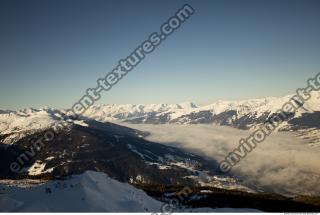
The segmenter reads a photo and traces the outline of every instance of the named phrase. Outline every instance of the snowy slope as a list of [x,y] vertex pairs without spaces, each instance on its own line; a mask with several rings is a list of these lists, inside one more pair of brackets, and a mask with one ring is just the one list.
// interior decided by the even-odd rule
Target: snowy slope
[[67,130],[71,126],[76,124],[83,126],[87,126],[83,120],[71,117],[71,114],[64,110],[55,109],[51,108],[43,108],[37,109],[31,108],[17,111],[11,111],[0,113],[0,137],[1,143],[8,144],[12,144],[25,137],[32,134],[49,129],[61,127],[65,128]]
[[52,114],[50,109],[40,109],[38,110],[30,108],[31,109],[26,109],[15,112],[13,111],[6,113],[0,114],[0,134],[6,137],[0,142],[7,144],[11,144],[28,135],[40,130],[43,130],[52,127],[57,121]]
[[[0,207],[2,211],[9,211],[24,212],[29,211],[34,212],[39,211],[46,212],[56,212],[61,211],[72,212],[81,211],[126,212],[157,211],[161,206],[161,202],[155,200],[148,196],[142,191],[135,188],[128,184],[121,183],[108,177],[105,174],[89,171],[81,175],[74,176],[70,179],[65,181],[53,181],[46,184],[30,188],[12,188],[10,189],[6,188],[6,195],[0,195]],[[48,187],[51,191],[51,193],[45,192]]]
[[[110,178],[106,174],[90,171],[80,175],[74,176],[70,179],[61,181],[52,181],[42,185],[27,188],[0,186],[3,192],[0,196],[0,211],[3,212],[160,212],[161,208],[164,203],[158,201],[148,196],[145,192],[134,187],[128,184],[119,182]],[[222,208],[218,209],[202,208],[190,210],[193,212],[222,212],[243,211],[258,212],[258,210],[250,209],[240,209]]]

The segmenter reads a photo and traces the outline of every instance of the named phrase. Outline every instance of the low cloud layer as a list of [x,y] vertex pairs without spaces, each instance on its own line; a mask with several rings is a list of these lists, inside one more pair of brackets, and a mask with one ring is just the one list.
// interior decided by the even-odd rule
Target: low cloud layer
[[[259,144],[256,149],[250,153],[233,168],[232,173],[243,179],[248,184],[257,186],[266,191],[276,192],[289,195],[292,194],[308,194],[320,196],[320,152],[319,148],[312,148],[291,133],[276,133],[267,138],[265,142]],[[126,126],[149,132],[152,134],[146,138],[149,140],[189,150],[195,153],[208,156],[220,162],[231,151],[238,145],[238,140],[248,136],[250,132],[227,127],[208,125],[131,125],[126,124]]]

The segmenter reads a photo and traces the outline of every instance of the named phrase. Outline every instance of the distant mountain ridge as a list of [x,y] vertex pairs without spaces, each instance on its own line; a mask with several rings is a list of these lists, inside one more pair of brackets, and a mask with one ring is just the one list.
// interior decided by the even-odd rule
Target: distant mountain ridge
[[[178,104],[127,104],[123,105],[109,104],[93,106],[88,109],[83,116],[86,118],[91,118],[101,122],[115,122],[119,121],[124,122],[140,124],[164,124],[168,123],[183,124],[213,124],[229,126],[242,129],[250,129],[265,122],[271,116],[281,109],[282,105],[289,101],[292,95],[281,97],[270,97],[258,99],[252,99],[237,101],[218,101],[209,105],[199,106],[191,102],[186,102]],[[304,105],[295,113],[292,119],[282,125],[281,130],[318,129],[320,125],[313,120],[320,118],[320,92],[313,92],[310,100],[306,101]],[[45,108],[37,109],[31,108],[17,111],[0,111],[0,132],[6,129],[6,126],[21,116],[28,116],[34,114],[38,115],[45,112],[52,113],[52,117],[61,117],[61,115],[71,115],[71,111],[51,108]],[[46,124],[51,122],[42,123],[32,122],[33,126],[36,124]]]
[[[101,105],[91,107],[86,111],[85,116],[104,122],[109,121],[122,121],[132,123],[163,124],[167,123],[186,124],[212,124],[225,125],[243,129],[249,129],[266,121],[268,117],[277,112],[285,103],[289,101],[292,95],[282,97],[271,97],[259,99],[253,99],[238,101],[220,101],[204,106],[198,106],[191,102],[180,104],[154,104],[146,105],[140,104],[136,105],[132,104],[122,105]],[[307,122],[310,115],[320,117],[320,92],[313,92],[311,99],[306,102],[294,115],[294,120],[289,121],[287,125],[284,125],[283,130],[295,130],[301,128],[317,128],[320,127],[311,122]]]

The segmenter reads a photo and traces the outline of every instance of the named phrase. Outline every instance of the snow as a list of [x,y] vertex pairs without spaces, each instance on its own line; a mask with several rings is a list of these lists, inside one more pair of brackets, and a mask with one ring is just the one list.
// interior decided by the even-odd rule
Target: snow
[[73,123],[84,127],[88,127],[89,125],[82,120],[74,120]]
[[50,116],[48,112],[44,111],[39,111],[31,113],[28,111],[27,113],[19,112],[15,113],[3,114],[0,115],[0,124],[1,124],[0,128],[0,132],[8,133],[17,130],[23,131],[24,130],[37,130],[41,129],[46,128],[52,125],[54,121]]
[[[216,114],[231,110],[236,110],[239,115],[242,116],[249,113],[257,113],[257,116],[261,116],[264,113],[268,112],[275,113],[282,108],[282,106],[292,98],[294,94],[289,95],[282,97],[269,97],[258,99],[252,99],[236,101],[219,101],[206,106],[200,107],[199,110],[212,110]],[[298,115],[301,115],[301,113],[317,111],[320,111],[320,92],[312,92],[310,100],[306,101],[303,107],[297,111]]]
[[46,163],[42,163],[41,161],[36,161],[32,166],[28,168],[26,172],[28,172],[28,175],[39,175],[45,173],[49,173],[53,171],[54,169],[55,168],[50,168],[46,170],[45,171]]
[[22,138],[30,134],[43,130],[50,128],[59,123],[59,120],[55,119],[49,109],[48,110],[40,109],[39,110],[33,109],[26,109],[15,112],[11,112],[4,114],[0,114],[0,134],[8,136],[1,142],[7,144],[12,144],[16,142]]
[[48,157],[44,160],[48,161],[52,160],[56,157],[52,156],[49,156],[51,157]]
[[173,167],[166,165],[162,164],[153,162],[145,162],[150,165],[154,165],[158,167],[156,168],[163,170],[167,169],[171,169]]
[[[5,207],[0,207],[0,211],[31,212],[56,212],[60,211],[69,212],[83,211],[98,212],[139,212],[156,211],[160,208],[162,203],[153,199],[145,194],[144,192],[135,188],[128,184],[121,183],[108,177],[105,174],[89,171],[81,175],[71,177],[71,179],[63,181],[52,181],[46,184],[27,189],[17,188],[8,192],[5,196],[0,199],[0,205],[8,205]],[[141,196],[139,200],[130,198],[130,195]],[[50,188],[51,193],[46,193],[46,188]]]
[[35,162],[28,170],[28,174],[31,175],[38,175],[44,172],[44,171],[46,164],[42,163],[39,161]]
[[67,129],[74,124],[86,127],[90,126],[83,120],[77,120],[65,118],[62,117],[62,113],[67,115],[65,110],[61,110],[48,108],[35,109],[31,108],[18,111],[5,112],[0,114],[0,135],[7,135],[1,142],[7,144],[13,144],[22,138],[34,133],[48,129],[53,128],[58,128],[62,126]]
[[144,155],[138,151],[135,147],[130,144],[127,144],[128,148],[133,152],[137,154],[143,159],[145,159]]

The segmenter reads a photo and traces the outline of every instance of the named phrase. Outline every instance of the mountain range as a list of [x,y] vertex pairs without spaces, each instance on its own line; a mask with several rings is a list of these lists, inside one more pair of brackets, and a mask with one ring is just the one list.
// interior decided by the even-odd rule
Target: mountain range
[[[225,125],[243,129],[249,129],[256,125],[263,123],[269,117],[280,109],[282,105],[289,101],[293,95],[289,95],[284,97],[271,97],[259,99],[253,99],[237,101],[220,101],[204,106],[198,106],[191,102],[187,102],[179,104],[154,104],[146,105],[140,104],[136,105],[132,104],[120,105],[110,104],[90,107],[84,115],[103,122],[108,121],[123,121],[133,123],[139,123],[162,124],[166,123],[189,124],[212,124]],[[294,113],[294,120],[290,120],[283,128],[288,130],[296,128],[317,128],[320,126],[311,121],[307,122],[310,115],[319,116],[320,108],[320,92],[313,92],[310,100],[306,101],[300,109]]]
[[[123,183],[129,183],[136,186],[147,185],[159,185],[163,186],[180,185],[195,187],[202,186],[226,190],[234,190],[249,193],[258,193],[262,191],[254,185],[246,183],[232,173],[224,174],[219,171],[217,160],[203,156],[178,148],[146,140],[148,133],[120,125],[117,123],[150,124],[210,124],[234,127],[240,129],[253,129],[262,124],[271,116],[276,113],[292,96],[278,97],[238,101],[220,101],[204,106],[198,106],[191,102],[187,102],[179,104],[166,104],[136,105],[132,104],[122,105],[102,105],[90,107],[84,115],[76,117],[72,115],[70,110],[50,108],[32,108],[16,111],[4,110],[0,111],[0,178],[5,179],[41,179],[52,180],[74,175],[80,175],[88,171],[103,172],[111,178]],[[320,92],[314,92],[311,97],[293,116],[289,121],[283,123],[277,131],[280,132],[284,131],[291,132],[304,139],[312,146],[320,146],[320,132],[319,128],[320,110]],[[48,141],[43,139],[51,130],[55,136]],[[43,140],[44,144],[34,145],[39,140]]]

